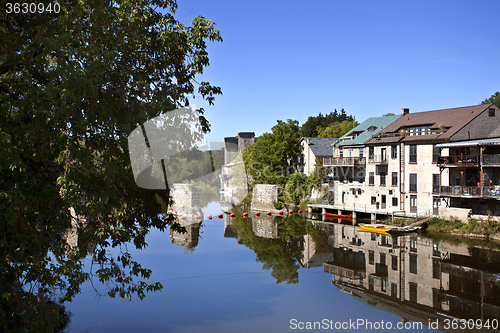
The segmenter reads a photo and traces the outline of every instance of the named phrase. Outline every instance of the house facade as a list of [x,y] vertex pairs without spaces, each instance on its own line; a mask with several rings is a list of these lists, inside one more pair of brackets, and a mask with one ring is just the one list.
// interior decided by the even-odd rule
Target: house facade
[[454,216],[464,220],[472,214],[487,214],[500,215],[500,110],[494,103],[473,106],[415,113],[410,113],[408,109],[402,109],[402,113],[381,129],[375,129],[368,123],[364,124],[365,132],[371,134],[363,142],[355,141],[360,134],[355,129],[347,134],[348,139],[337,142],[333,145],[333,157],[323,165],[335,168],[335,204],[344,206],[355,211],[376,211],[382,214],[390,214],[396,212],[411,215],[431,215],[447,217]]
[[335,138],[322,138],[306,137],[302,137],[298,144],[302,147],[302,159],[301,163],[302,167],[302,172],[308,176],[309,176],[313,173],[316,166],[316,162],[317,158],[322,159],[332,157],[333,153],[331,148],[333,143],[339,139]]
[[[399,119],[400,115],[392,115],[394,116],[371,117],[354,128],[349,132],[343,136],[332,145],[333,149],[333,157],[324,159],[324,165],[332,169],[334,176],[335,202],[339,204],[345,205],[362,209],[366,208],[366,203],[371,197],[371,188],[367,186],[366,181],[367,169],[371,163],[374,163],[373,154],[369,155],[369,151],[364,143],[390,124]],[[384,159],[387,157],[385,153]]]
[[[474,106],[423,112],[410,114],[408,109],[403,109],[401,117],[364,143],[368,150],[367,175],[367,185],[370,205],[378,205],[382,209],[396,210],[423,215],[456,216],[464,220],[472,213],[479,211],[467,203],[473,193],[482,191],[481,177],[486,177],[486,172],[480,170],[478,144],[485,140],[500,137],[500,118],[498,107],[494,104],[484,104]],[[460,192],[461,202],[450,200],[454,193],[450,186],[465,186],[469,192]],[[495,170],[487,173],[495,178]],[[447,161],[454,164],[443,164],[447,160],[443,157],[448,157]],[[460,174],[460,181],[457,181],[457,174]],[[454,150],[460,141],[461,146]],[[476,156],[475,164],[472,156]],[[493,149],[490,155],[495,155]]]

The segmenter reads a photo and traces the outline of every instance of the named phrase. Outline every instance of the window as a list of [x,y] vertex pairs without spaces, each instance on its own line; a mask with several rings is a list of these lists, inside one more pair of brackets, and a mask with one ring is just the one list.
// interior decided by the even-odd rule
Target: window
[[416,254],[417,250],[417,238],[415,237],[411,237],[410,242],[410,252],[415,252]]
[[374,265],[374,251],[369,251],[369,263],[370,265]]
[[380,174],[380,186],[386,186],[386,173],[385,171],[381,171]]
[[412,163],[417,163],[417,145],[410,145],[409,148],[409,162]]
[[440,185],[440,174],[432,174],[432,186],[433,184],[432,190],[434,194],[439,193]]
[[495,110],[494,108],[490,108],[489,111],[489,117],[495,117]]
[[396,159],[397,157],[397,145],[392,145],[391,148],[391,157],[392,159]]
[[380,253],[380,265],[385,266],[386,266],[386,254],[382,253]]
[[398,173],[396,172],[392,172],[392,186],[397,186],[398,184]]
[[376,240],[376,234],[375,233],[371,233],[371,240],[374,241]]
[[377,197],[373,196],[371,198],[371,202],[372,206],[374,204],[376,204],[376,198]]
[[[387,241],[386,235],[382,235],[381,238],[381,244],[384,245],[388,242]],[[384,266],[385,264],[385,253],[384,255]]]
[[369,277],[368,282],[369,286],[369,290],[372,290],[373,292],[374,288],[374,279],[373,277]]
[[342,159],[343,155],[343,149],[339,149],[339,157],[341,157]]
[[439,259],[432,258],[433,265],[432,269],[433,273],[433,278],[435,279],[439,279],[440,277],[440,263]]
[[392,270],[397,270],[398,268],[398,257],[394,255],[392,255]]
[[374,185],[374,172],[369,172],[369,185]]
[[415,254],[411,254],[409,255],[410,263],[410,273],[417,274],[417,255]]
[[369,158],[372,159],[373,159],[374,153],[374,147],[369,147]]
[[411,173],[409,175],[409,191],[412,192],[417,192],[417,174]]
[[360,149],[359,147],[359,157],[363,157],[364,149],[362,146]]
[[391,283],[391,296],[393,297],[397,297],[397,284],[395,283]]
[[398,206],[398,198],[396,197],[392,197],[392,206]]
[[440,154],[440,148],[436,147],[436,145],[433,145],[433,158],[432,162],[435,163],[439,162],[438,161],[438,158]]
[[383,162],[387,160],[387,152],[386,154],[387,149],[385,148],[381,148],[381,161]]
[[410,299],[411,302],[417,302],[417,284],[413,283],[409,283]]
[[381,290],[382,292],[386,292],[387,284],[387,278],[383,278],[381,281]]

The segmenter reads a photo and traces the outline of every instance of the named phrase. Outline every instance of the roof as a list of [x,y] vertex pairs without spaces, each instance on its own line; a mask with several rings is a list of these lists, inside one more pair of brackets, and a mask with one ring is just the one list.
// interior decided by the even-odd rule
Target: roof
[[[401,117],[401,115],[395,115],[393,116],[370,117],[366,120],[357,126],[340,138],[340,140],[345,139],[335,144],[338,146],[346,146],[359,145],[372,138],[372,136],[376,134]],[[354,139],[348,140],[349,137],[354,135],[352,134],[358,134]]]
[[402,116],[384,129],[387,134],[394,133],[398,133],[400,129],[404,129],[409,127],[427,125],[432,130],[437,130],[444,126],[447,130],[443,133],[419,136],[402,136],[375,138],[368,140],[367,144],[374,143],[378,144],[383,143],[395,143],[401,141],[405,142],[422,141],[446,141],[467,124],[492,105],[492,103],[472,106],[413,113],[410,113]]
[[308,145],[311,150],[315,156],[333,156],[333,150],[331,146],[331,145],[339,139],[335,138],[326,138],[308,137],[305,137],[301,138],[301,141],[305,140],[304,141],[309,144]]
[[492,138],[490,139],[483,139],[475,140],[461,141],[446,143],[438,144],[435,146],[441,148],[458,147],[477,146],[496,145],[500,145],[500,138]]

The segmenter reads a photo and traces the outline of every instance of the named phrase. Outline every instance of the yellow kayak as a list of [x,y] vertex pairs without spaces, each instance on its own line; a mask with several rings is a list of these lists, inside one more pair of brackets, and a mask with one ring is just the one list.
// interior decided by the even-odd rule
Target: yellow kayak
[[391,230],[395,227],[382,224],[367,224],[359,223],[361,224],[357,224],[361,227],[361,229],[357,231],[366,232],[370,232],[388,235],[390,235]]

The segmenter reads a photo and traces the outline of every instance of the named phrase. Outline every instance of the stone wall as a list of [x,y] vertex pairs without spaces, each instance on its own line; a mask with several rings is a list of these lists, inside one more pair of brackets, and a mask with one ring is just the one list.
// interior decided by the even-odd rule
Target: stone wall
[[464,208],[446,207],[441,206],[440,208],[439,206],[439,217],[444,219],[448,219],[457,218],[463,222],[468,222],[469,217],[471,216],[472,210],[468,208]]
[[252,226],[254,234],[259,237],[275,239],[279,237],[278,230],[278,225],[275,221],[276,218],[280,219],[282,218],[271,216],[263,216],[259,217],[252,217]]
[[170,210],[175,214],[180,215],[192,216],[190,215],[202,215],[202,212],[200,208],[199,197],[199,191],[195,185],[187,184],[173,184],[173,188],[171,190],[171,195],[174,202]]
[[253,210],[273,211],[277,211],[275,208],[273,203],[277,201],[278,196],[280,189],[281,191],[281,186],[277,185],[269,184],[258,184],[253,188],[251,208]]

